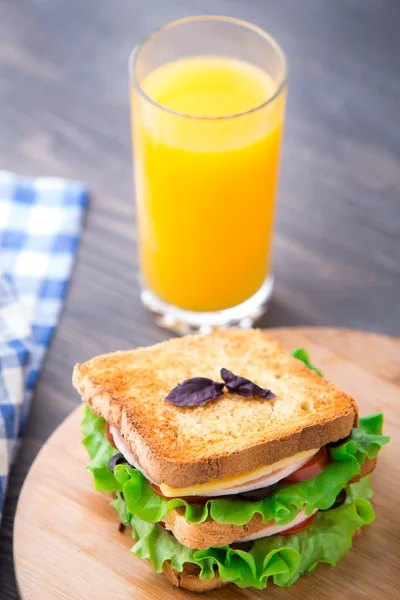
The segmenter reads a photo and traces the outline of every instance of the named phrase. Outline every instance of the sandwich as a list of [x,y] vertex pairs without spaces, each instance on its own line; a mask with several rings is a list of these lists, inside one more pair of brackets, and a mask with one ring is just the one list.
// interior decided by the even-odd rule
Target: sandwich
[[83,442],[91,458],[87,469],[91,472],[96,490],[113,493],[112,503],[122,524],[131,528],[134,541],[132,553],[151,562],[156,572],[162,572],[175,586],[204,592],[226,584],[263,589],[268,585],[289,586],[323,562],[334,566],[351,549],[354,535],[373,520],[371,478],[380,448],[390,439],[382,434],[382,414],[359,417],[355,400],[328,380],[312,365],[306,351],[300,348],[291,355],[276,341],[258,330],[236,330],[178,338],[149,347],[99,356],[74,367],[73,382],[85,405],[82,424]]

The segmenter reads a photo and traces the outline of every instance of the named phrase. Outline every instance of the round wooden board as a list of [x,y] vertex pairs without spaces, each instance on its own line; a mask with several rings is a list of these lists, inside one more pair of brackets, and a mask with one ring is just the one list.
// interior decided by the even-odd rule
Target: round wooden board
[[[129,552],[132,542],[129,530],[119,534],[117,514],[108,504],[108,497],[93,490],[91,474],[83,469],[89,460],[80,441],[79,423],[82,412],[80,406],[59,427],[41,450],[26,479],[17,508],[14,536],[14,557],[18,584],[22,600],[159,600],[195,598],[195,594],[172,587],[162,575],[154,573],[149,564],[136,558]],[[398,507],[400,493],[400,340],[363,332],[317,328],[269,329],[268,333],[280,339],[289,350],[302,345],[308,349],[314,363],[322,369],[325,375],[355,397],[362,415],[383,410],[385,417],[385,433],[392,436],[390,444],[382,451],[377,469],[373,476],[375,493],[373,501],[378,519],[356,538],[353,549],[335,569],[321,565],[310,575],[301,579],[292,588],[277,588],[272,585],[265,591],[241,590],[235,586],[228,586],[202,596],[221,600],[266,598],[280,600],[376,600],[400,598],[400,512]]]

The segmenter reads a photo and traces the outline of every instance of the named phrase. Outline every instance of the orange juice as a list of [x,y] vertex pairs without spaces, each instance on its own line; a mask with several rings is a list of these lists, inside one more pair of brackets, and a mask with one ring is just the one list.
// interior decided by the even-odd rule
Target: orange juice
[[236,306],[255,294],[269,274],[271,263],[271,240],[284,105],[284,94],[273,101],[265,103],[276,92],[276,84],[264,70],[247,62],[223,57],[205,56],[184,59],[165,64],[149,73],[139,85],[152,103],[132,88],[132,114],[140,256],[144,283],[164,301],[187,310],[200,311],[214,311]]

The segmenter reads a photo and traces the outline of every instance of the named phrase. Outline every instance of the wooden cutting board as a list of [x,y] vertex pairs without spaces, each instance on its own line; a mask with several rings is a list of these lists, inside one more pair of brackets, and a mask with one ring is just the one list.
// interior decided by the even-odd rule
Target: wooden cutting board
[[[162,576],[153,572],[150,565],[129,553],[132,541],[128,528],[122,535],[118,530],[119,523],[115,510],[109,507],[107,496],[93,490],[91,474],[84,470],[88,460],[80,440],[79,423],[82,411],[79,406],[54,433],[40,452],[28,475],[21,493],[16,516],[14,536],[14,555],[17,579],[22,600],[187,600],[198,595],[172,587]],[[268,332],[281,340],[289,350],[302,345],[308,349],[314,363],[321,368],[325,375],[354,396],[358,402],[361,415],[383,410],[385,417],[385,433],[392,436],[390,444],[382,450],[377,469],[373,476],[375,492],[373,501],[378,518],[355,539],[353,549],[335,569],[321,564],[311,575],[304,577],[290,588],[277,588],[272,585],[265,591],[241,590],[233,585],[201,596],[221,600],[235,599],[308,600],[399,600],[400,593],[400,340],[364,332],[314,328],[272,330]]]

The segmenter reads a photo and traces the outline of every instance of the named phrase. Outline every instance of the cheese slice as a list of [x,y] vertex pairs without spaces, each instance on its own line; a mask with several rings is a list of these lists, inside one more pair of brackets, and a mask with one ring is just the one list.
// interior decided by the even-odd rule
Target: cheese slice
[[160,489],[163,495],[167,497],[202,496],[201,495],[207,496],[226,495],[232,493],[240,493],[254,489],[260,489],[272,484],[289,475],[301,467],[314,455],[319,451],[319,448],[300,452],[293,456],[282,459],[272,464],[259,467],[251,471],[235,476],[219,480],[214,480],[203,484],[182,488],[174,488],[164,483],[160,484]]

